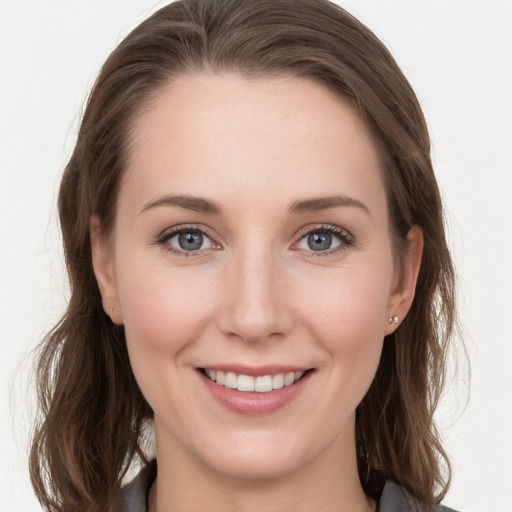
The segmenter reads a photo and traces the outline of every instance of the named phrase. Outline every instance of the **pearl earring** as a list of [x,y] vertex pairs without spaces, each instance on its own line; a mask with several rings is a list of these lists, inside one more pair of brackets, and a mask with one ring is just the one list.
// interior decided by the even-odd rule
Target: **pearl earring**
[[399,317],[397,316],[392,316],[394,317],[389,317],[389,319],[388,319],[390,324],[398,324],[399,320]]

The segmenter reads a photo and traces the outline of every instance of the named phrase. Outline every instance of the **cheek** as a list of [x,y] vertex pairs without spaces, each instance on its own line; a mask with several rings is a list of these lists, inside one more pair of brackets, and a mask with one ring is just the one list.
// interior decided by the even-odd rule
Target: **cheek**
[[314,337],[322,346],[334,369],[333,377],[341,387],[353,390],[352,396],[354,407],[361,400],[374,377],[380,359],[387,321],[387,312],[392,276],[392,263],[390,259],[389,264],[341,269],[328,282],[328,286],[316,288],[314,300],[310,300],[303,308],[307,315],[307,324]]
[[195,339],[210,315],[211,301],[209,297],[207,281],[192,272],[173,271],[164,265],[156,265],[150,268],[134,263],[123,266],[130,271],[124,272],[121,266],[119,273],[119,291],[121,308],[125,322],[125,329],[128,346],[133,350],[148,351],[171,355],[180,351]]
[[340,337],[343,333],[352,335],[346,338],[347,343],[350,339],[357,344],[357,339],[363,340],[368,336],[384,337],[386,324],[385,320],[390,296],[391,280],[391,272],[381,272],[379,268],[366,267],[365,269],[346,268],[334,273],[324,286],[315,286],[315,292],[311,298],[315,300],[308,300],[307,308],[310,312],[308,316],[311,322],[317,324],[319,328],[335,337]]
[[209,292],[212,288],[201,274],[171,269],[166,265],[143,266],[143,259],[120,262],[118,269],[118,286],[120,303],[123,315],[128,353],[135,378],[144,396],[155,412],[172,411],[176,425],[181,424],[177,418],[184,403],[194,403],[193,397],[187,394],[192,392],[181,384],[182,374],[181,370],[189,361],[190,348],[202,335],[211,317],[214,302]]

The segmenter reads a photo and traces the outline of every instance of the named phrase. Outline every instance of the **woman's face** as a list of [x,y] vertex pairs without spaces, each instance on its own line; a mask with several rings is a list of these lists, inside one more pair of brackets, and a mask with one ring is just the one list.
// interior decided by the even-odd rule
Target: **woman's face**
[[414,268],[399,277],[394,268],[389,235],[387,203],[377,150],[361,118],[349,104],[314,81],[298,78],[247,79],[235,74],[204,74],[182,76],[161,92],[152,106],[136,120],[127,169],[120,189],[115,227],[107,248],[94,237],[94,262],[106,312],[113,308],[112,320],[125,326],[127,344],[134,375],[155,416],[158,455],[167,452],[182,463],[193,462],[222,473],[253,477],[284,475],[330,454],[343,457],[354,454],[354,412],[370,385],[378,365],[384,336],[394,329],[388,317],[406,314],[414,286]]

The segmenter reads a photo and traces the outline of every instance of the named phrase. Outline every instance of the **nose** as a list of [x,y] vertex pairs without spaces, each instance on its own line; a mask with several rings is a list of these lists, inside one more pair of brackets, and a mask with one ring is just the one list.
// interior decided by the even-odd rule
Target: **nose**
[[219,316],[219,328],[225,335],[243,340],[247,342],[259,342],[272,339],[283,338],[289,334],[293,326],[293,315],[289,291],[286,286],[284,271],[279,265],[278,258],[269,254],[270,251],[253,251],[250,255],[246,253],[235,256],[226,269],[225,280],[225,287],[222,293],[222,309]]

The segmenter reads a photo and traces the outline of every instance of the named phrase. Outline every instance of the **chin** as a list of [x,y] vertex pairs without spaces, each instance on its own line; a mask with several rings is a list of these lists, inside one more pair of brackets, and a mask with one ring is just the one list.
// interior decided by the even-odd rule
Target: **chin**
[[260,429],[240,430],[232,432],[224,437],[206,440],[200,447],[195,443],[195,455],[201,465],[205,464],[214,472],[230,478],[251,480],[274,479],[285,477],[301,470],[322,458],[323,453],[332,452],[336,444],[336,436],[332,439],[326,436],[319,436],[315,429],[304,429],[299,426],[291,432],[289,424],[286,429],[267,426]]
[[282,449],[276,450],[269,446],[269,449],[251,450],[233,450],[225,451],[224,457],[220,460],[211,461],[210,465],[211,469],[218,473],[231,478],[247,480],[257,480],[274,479],[284,477],[293,473],[304,466],[304,460],[296,452],[292,453]]

